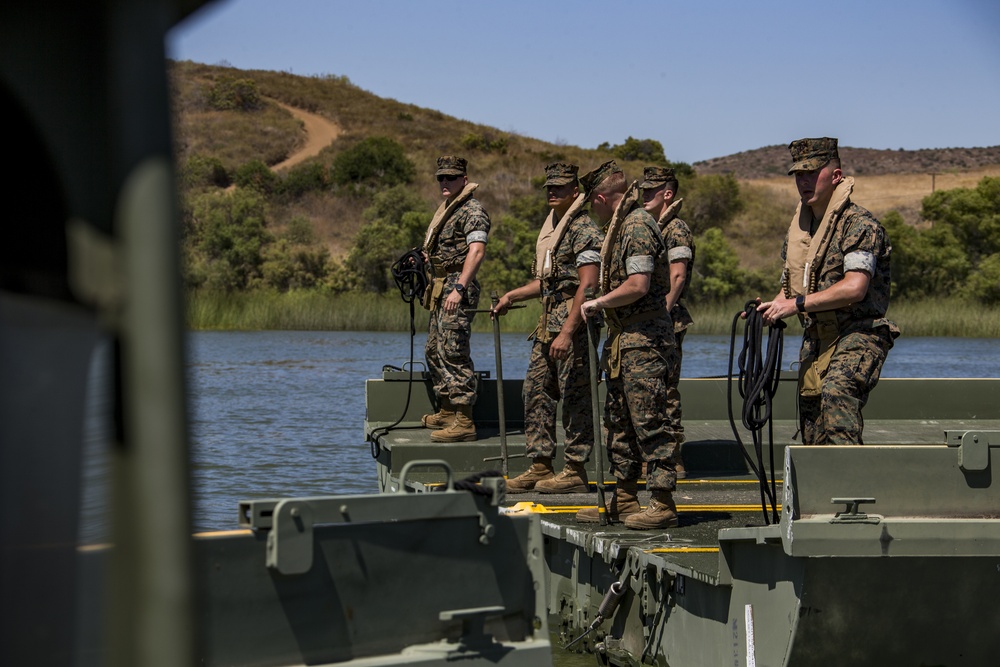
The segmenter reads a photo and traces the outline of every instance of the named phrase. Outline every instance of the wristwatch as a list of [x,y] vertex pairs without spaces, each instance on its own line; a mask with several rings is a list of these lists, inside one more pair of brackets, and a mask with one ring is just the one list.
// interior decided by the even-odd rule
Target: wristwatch
[[466,291],[466,287],[460,283],[457,283],[454,288],[454,290],[460,294],[464,298]]
[[805,306],[805,295],[798,295],[795,300],[796,309],[801,313],[806,313]]

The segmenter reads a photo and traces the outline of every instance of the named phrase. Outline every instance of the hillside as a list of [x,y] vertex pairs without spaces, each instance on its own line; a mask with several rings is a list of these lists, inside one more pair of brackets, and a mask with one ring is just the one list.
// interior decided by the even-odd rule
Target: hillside
[[[884,150],[841,146],[839,150],[845,172],[852,175],[928,174],[979,170],[985,167],[1000,165],[1000,146],[981,148],[954,148],[907,150]],[[787,145],[774,145],[698,162],[692,165],[699,174],[723,174],[730,173],[740,179],[756,179],[786,175],[789,164]]]
[[[331,177],[331,165],[341,156],[369,140],[383,137],[398,146],[414,170],[405,187],[429,214],[440,197],[433,176],[437,156],[456,153],[469,158],[470,179],[482,185],[477,193],[496,224],[511,213],[537,226],[545,212],[540,185],[544,164],[557,160],[578,163],[585,170],[615,156],[616,146],[593,149],[554,144],[451,117],[438,111],[379,97],[357,87],[344,76],[303,77],[284,72],[245,70],[180,61],[171,65],[178,163],[186,210],[192,197],[229,185],[242,168],[254,160],[280,170],[280,179],[287,179],[295,168],[312,167],[323,183],[304,192],[267,198],[265,227],[279,236],[305,222],[318,242],[338,261],[346,258],[366,221],[364,213],[386,186],[377,180],[337,185]],[[721,225],[743,268],[771,276],[783,234],[797,198],[793,180],[787,177],[788,154],[785,145],[774,145],[690,165],[698,176],[682,178],[681,195],[685,200],[683,214],[697,234]],[[1000,148],[957,148],[904,151],[843,147],[844,172],[859,176],[855,199],[879,216],[896,209],[910,225],[920,225],[921,200],[934,190],[974,186],[984,176],[1000,176]],[[221,108],[212,100],[222,87],[240,101],[240,89],[247,84],[258,97],[242,108]],[[306,112],[330,133],[319,145],[303,120],[293,116],[294,109]],[[640,178],[647,159],[625,160],[617,156],[628,178]],[[507,242],[508,253],[520,246],[511,237]],[[285,161],[294,156],[300,162],[289,170]],[[502,244],[495,252],[504,263]]]

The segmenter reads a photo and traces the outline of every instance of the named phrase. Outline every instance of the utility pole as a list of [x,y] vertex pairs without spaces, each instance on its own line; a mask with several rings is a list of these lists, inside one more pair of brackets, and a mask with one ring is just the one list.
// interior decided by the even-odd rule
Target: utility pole
[[935,190],[935,176],[940,174],[936,172],[932,172],[930,173],[932,180],[932,194]]

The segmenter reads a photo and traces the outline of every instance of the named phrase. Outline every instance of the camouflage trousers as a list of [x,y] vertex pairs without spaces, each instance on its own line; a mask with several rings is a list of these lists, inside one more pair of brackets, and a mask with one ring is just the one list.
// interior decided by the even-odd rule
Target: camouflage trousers
[[653,463],[652,469],[647,472],[647,488],[654,491],[673,491],[676,487],[676,474],[674,470],[674,458],[679,446],[679,434],[663,409],[667,397],[668,379],[678,366],[676,346],[671,345],[663,348],[632,348],[621,350],[621,370],[618,378],[607,380],[607,396],[605,406],[605,435],[612,474],[619,479],[634,480],[641,476],[643,462]]
[[667,391],[665,405],[665,413],[667,418],[671,423],[674,431],[677,435],[677,443],[679,447],[685,441],[682,419],[681,397],[678,387],[680,378],[682,359],[682,343],[687,329],[674,332],[676,344],[677,362],[667,381]]
[[533,346],[523,387],[525,419],[526,453],[529,458],[554,457],[557,445],[556,433],[557,405],[562,398],[562,423],[565,433],[564,459],[568,462],[584,463],[589,459],[594,443],[593,421],[587,331],[586,326],[580,326],[574,335],[570,357],[564,360],[556,360],[549,357],[549,344],[536,341]]
[[[893,342],[887,328],[881,327],[874,331],[863,331],[844,334],[838,341],[829,367],[822,379],[821,395],[812,397],[799,396],[799,404],[803,445],[862,445],[863,418],[862,410],[879,379],[882,366]],[[807,335],[803,340],[800,360],[806,358],[818,343]]]
[[[455,405],[474,405],[477,397],[477,383],[470,351],[471,324],[475,313],[466,314],[461,307],[451,315],[446,314],[442,307],[431,311],[427,339],[425,347],[425,358],[432,382],[435,395],[439,398],[447,397]],[[466,306],[471,310],[475,306]]]

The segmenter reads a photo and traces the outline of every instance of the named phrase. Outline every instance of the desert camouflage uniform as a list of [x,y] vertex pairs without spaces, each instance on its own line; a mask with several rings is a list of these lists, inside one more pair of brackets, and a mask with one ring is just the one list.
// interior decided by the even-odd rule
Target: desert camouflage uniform
[[[869,211],[851,202],[843,211],[811,292],[824,290],[843,279],[846,271],[859,268],[857,258],[868,255],[875,260],[870,281],[866,295],[860,302],[834,311],[840,336],[828,370],[822,381],[822,395],[814,397],[799,396],[803,444],[862,444],[863,419],[861,411],[878,381],[882,365],[899,332],[895,324],[885,318],[889,302],[891,245],[883,227]],[[804,360],[815,354],[818,343],[815,314],[807,314],[802,318],[805,329],[799,360]],[[781,259],[786,258],[788,240],[786,236]],[[781,278],[787,294],[787,269]]]
[[[471,324],[475,313],[467,312],[477,308],[481,289],[477,279],[466,287],[465,303],[449,316],[441,306],[431,310],[425,353],[426,361],[436,395],[446,397],[455,405],[474,405],[477,397],[477,384],[470,352]],[[452,292],[459,279],[471,242],[486,243],[491,223],[489,216],[478,200],[470,198],[448,218],[428,255],[436,275],[446,275],[446,284],[442,297],[442,301]]]
[[554,457],[556,448],[556,412],[559,399],[563,399],[562,418],[565,435],[564,459],[569,462],[583,463],[588,460],[593,446],[593,416],[589,380],[588,336],[586,326],[580,325],[573,334],[571,355],[565,361],[549,358],[549,341],[559,333],[568,315],[567,295],[572,296],[579,286],[578,266],[599,263],[602,238],[599,228],[585,212],[573,219],[554,253],[552,278],[543,287],[560,299],[550,311],[547,321],[548,336],[537,336],[533,346],[523,388],[525,419],[526,453],[529,458]]
[[687,223],[678,217],[683,200],[679,198],[664,212],[658,222],[662,232],[667,251],[668,262],[687,260],[685,282],[684,287],[670,314],[673,324],[677,355],[676,367],[668,379],[667,398],[665,404],[666,415],[674,423],[678,438],[678,446],[685,441],[682,420],[681,396],[678,389],[683,355],[682,345],[687,329],[694,322],[684,302],[684,298],[692,278],[695,250],[693,235]]
[[[665,308],[665,299],[669,289],[669,268],[664,241],[655,220],[636,202],[623,222],[622,230],[612,251],[610,266],[610,291],[621,285],[631,273],[651,273],[649,291],[634,303],[608,311],[609,326],[615,317],[623,326],[620,335],[620,371],[617,379],[609,372],[605,410],[605,434],[612,474],[623,480],[636,480],[641,476],[643,461],[654,464],[647,474],[647,488],[653,491],[673,491],[677,485],[673,459],[679,436],[662,409],[667,396],[667,381],[678,365],[672,322]],[[604,347],[605,359],[611,355],[612,340],[610,335]]]

